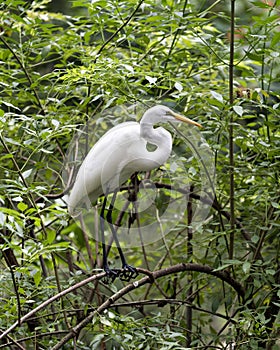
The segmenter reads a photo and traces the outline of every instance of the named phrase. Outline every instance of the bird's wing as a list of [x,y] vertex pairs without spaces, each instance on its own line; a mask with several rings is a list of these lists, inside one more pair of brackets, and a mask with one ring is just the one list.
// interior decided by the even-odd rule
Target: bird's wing
[[[82,202],[89,203],[96,200],[98,196],[106,192],[106,187],[114,177],[116,184],[119,180],[124,182],[125,179],[119,177],[124,164],[131,155],[130,153],[132,145],[141,142],[145,144],[144,140],[140,141],[140,125],[136,122],[126,122],[114,127],[104,134],[91,149],[86,157],[80,167],[73,187],[69,199],[68,204],[69,212],[72,213],[76,206]],[[113,185],[110,185],[110,190]]]

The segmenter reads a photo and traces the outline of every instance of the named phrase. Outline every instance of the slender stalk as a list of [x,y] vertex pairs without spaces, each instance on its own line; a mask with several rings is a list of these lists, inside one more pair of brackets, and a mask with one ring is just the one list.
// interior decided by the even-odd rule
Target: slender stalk
[[[192,243],[193,237],[193,231],[192,227],[193,211],[192,198],[193,197],[189,196],[187,206],[188,219],[187,236],[188,238],[187,243],[188,241],[187,251],[188,261],[192,263],[193,259],[192,260],[193,254],[193,247]],[[189,304],[186,307],[186,326],[187,330],[186,339],[186,346],[189,347],[191,346],[192,338],[192,318],[193,320],[192,308]],[[189,287],[189,288],[187,292],[187,298],[188,302],[192,302],[193,298],[192,299],[193,293],[193,286],[192,281],[193,277],[191,271],[188,277]],[[193,183],[190,187],[190,190],[191,194],[194,190],[194,188]]]
[[85,244],[89,259],[91,269],[94,269],[95,265],[95,263],[92,252],[92,249],[90,245],[88,235],[86,231],[86,228],[84,220],[82,215],[79,215],[79,219],[81,226],[83,237]]
[[[230,165],[229,170],[230,174],[230,225],[231,233],[230,231],[229,254],[229,259],[232,259],[234,254],[234,230],[235,226],[234,203],[235,197],[234,178],[234,141],[233,134],[234,130],[233,125],[234,120],[233,119],[233,114],[232,110],[230,114],[229,133],[229,161]],[[234,42],[235,20],[235,0],[231,0],[231,17],[230,40],[230,51],[229,74],[229,98],[230,106],[232,106],[234,101],[233,80],[234,58]]]

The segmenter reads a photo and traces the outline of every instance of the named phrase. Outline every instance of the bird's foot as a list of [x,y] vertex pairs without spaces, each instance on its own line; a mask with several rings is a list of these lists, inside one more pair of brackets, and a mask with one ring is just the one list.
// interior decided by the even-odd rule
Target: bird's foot
[[118,270],[112,269],[111,270],[108,266],[104,268],[104,270],[106,274],[103,280],[104,283],[106,284],[113,283],[115,279],[119,276],[120,271]]
[[138,274],[137,270],[133,267],[127,264],[123,266],[122,270],[120,270],[119,276],[120,280],[129,282],[132,279],[136,278],[138,275]]
[[104,276],[103,281],[105,284],[109,284],[114,282],[116,278],[118,278],[119,277],[121,281],[125,281],[128,282],[132,279],[136,278],[138,275],[138,274],[137,270],[133,267],[127,264],[125,265],[124,265],[122,269],[110,269],[109,267],[105,267],[104,270],[106,273],[105,278]]

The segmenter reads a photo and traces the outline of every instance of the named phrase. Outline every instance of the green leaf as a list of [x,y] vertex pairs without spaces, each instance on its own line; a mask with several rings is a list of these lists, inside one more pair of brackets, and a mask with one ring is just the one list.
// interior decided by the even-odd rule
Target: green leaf
[[218,309],[221,304],[221,301],[219,297],[214,297],[212,301],[211,309],[214,314]]
[[276,44],[279,45],[280,39],[280,32],[278,32],[274,33],[274,34],[271,41],[271,45],[272,47],[276,45]]
[[236,260],[232,259],[234,260],[228,259],[230,260],[225,260],[223,263],[223,265],[215,269],[214,271],[219,271],[227,268],[234,265],[241,265],[242,263],[242,261],[238,260]]
[[2,156],[1,156],[0,160],[3,161],[4,160],[13,158],[13,155],[11,154],[6,154]]
[[42,58],[45,58],[49,53],[51,49],[51,45],[47,45],[43,47],[41,53]]
[[250,270],[251,266],[251,263],[249,261],[245,261],[247,262],[244,262],[243,266],[242,264],[242,269],[245,274],[248,274]]
[[60,124],[61,123],[57,120],[55,119],[51,119],[53,120],[51,121],[55,128],[55,129],[59,129],[58,128]]
[[24,212],[28,207],[28,205],[27,205],[23,202],[19,202],[17,205],[18,209],[22,212]]
[[13,201],[16,202],[22,202],[23,200],[24,199],[20,196],[15,196],[17,197],[13,197]]
[[20,111],[20,109],[16,106],[9,102],[3,101],[1,101],[2,104],[6,106],[17,110]]
[[215,99],[221,103],[222,103],[224,102],[223,97],[221,94],[215,91],[212,91],[211,89],[211,94],[213,97]]
[[9,138],[5,137],[5,142],[6,142],[13,145],[20,146],[21,146],[20,142],[19,142],[14,139]]
[[38,269],[34,275],[33,273],[33,275],[34,282],[36,286],[37,288],[40,283],[42,278],[42,272],[39,270]]
[[152,85],[156,83],[157,79],[156,77],[152,77],[147,75],[146,74],[145,79],[149,81],[148,82]]
[[242,106],[233,106],[233,109],[235,112],[237,114],[241,117],[242,116],[244,111]]
[[271,5],[265,2],[261,1],[257,0],[259,1],[253,1],[254,6],[261,8],[265,8],[264,9],[272,7],[271,6]]
[[177,89],[180,93],[183,89],[183,86],[178,82],[176,82],[174,86],[176,90]]
[[50,244],[55,240],[56,236],[56,232],[51,230],[52,231],[48,231],[47,236],[47,243]]
[[251,237],[251,241],[256,244],[259,240],[259,236],[258,235],[254,235]]
[[23,172],[22,175],[24,179],[27,179],[31,174],[33,170],[32,168],[30,169],[29,169]]
[[112,326],[112,322],[109,321],[107,317],[105,317],[101,316],[100,319],[101,323],[106,326],[111,327]]

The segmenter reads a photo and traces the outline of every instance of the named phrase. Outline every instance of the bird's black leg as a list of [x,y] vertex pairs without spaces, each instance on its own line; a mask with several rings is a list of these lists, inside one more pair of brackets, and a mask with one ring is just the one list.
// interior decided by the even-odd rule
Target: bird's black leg
[[113,282],[117,276],[118,275],[117,272],[116,272],[109,268],[107,256],[107,252],[106,248],[105,239],[104,229],[105,229],[104,225],[105,217],[104,215],[107,201],[107,197],[105,195],[103,200],[102,207],[100,215],[100,221],[101,237],[102,243],[103,263],[103,268],[107,275],[106,282],[105,280],[106,283]]
[[115,191],[112,198],[108,211],[107,216],[107,220],[109,223],[112,234],[118,250],[119,255],[121,259],[122,265],[122,271],[119,272],[118,276],[121,280],[125,281],[129,281],[134,278],[138,275],[136,269],[129,265],[127,263],[120,245],[116,230],[114,225],[112,221],[112,213],[114,206],[115,201],[117,192]]

